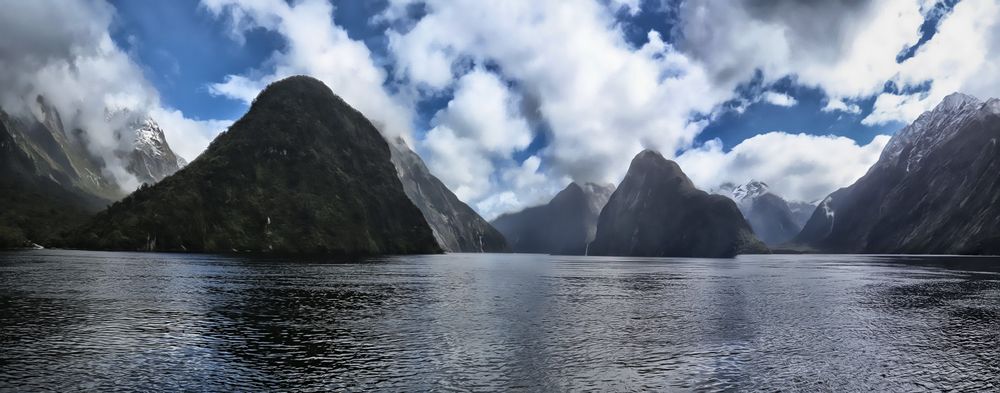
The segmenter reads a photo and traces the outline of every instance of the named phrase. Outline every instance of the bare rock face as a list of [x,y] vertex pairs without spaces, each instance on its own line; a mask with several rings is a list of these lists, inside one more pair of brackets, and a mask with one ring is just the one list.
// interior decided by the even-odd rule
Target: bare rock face
[[399,138],[389,141],[393,162],[408,197],[420,210],[433,231],[434,236],[443,249],[448,252],[504,252],[509,251],[503,235],[447,188],[437,177],[433,176],[421,158],[408,147],[405,141]]
[[1000,254],[1000,169],[1000,100],[992,99],[984,103],[974,97],[956,93],[894,135],[877,162],[865,175],[852,185],[834,192],[821,203],[796,239],[796,243],[824,252],[863,253],[969,254]]
[[733,200],[719,195],[713,195],[697,189],[676,163],[666,159],[657,152],[647,150],[640,153],[633,159],[627,174],[600,214],[596,236],[590,247],[590,255],[672,257],[730,257],[745,253],[767,253],[767,248],[755,236]]
[[493,221],[493,225],[506,237],[513,251],[521,253],[537,253],[567,255],[585,255],[589,244],[596,234],[598,217],[614,190],[614,186],[608,185],[603,186],[591,183],[580,184],[573,182],[561,191],[547,204],[527,208],[519,212],[504,214]]

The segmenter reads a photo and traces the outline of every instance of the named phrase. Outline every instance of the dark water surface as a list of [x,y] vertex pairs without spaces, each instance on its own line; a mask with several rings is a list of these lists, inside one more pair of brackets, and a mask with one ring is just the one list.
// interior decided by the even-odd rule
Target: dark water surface
[[728,260],[555,257],[535,255],[457,255],[384,258],[346,261],[270,259],[195,255],[50,251],[0,253],[0,391],[55,390],[396,390],[615,390],[917,391],[946,389],[1000,391],[1000,260],[987,258],[755,255]]

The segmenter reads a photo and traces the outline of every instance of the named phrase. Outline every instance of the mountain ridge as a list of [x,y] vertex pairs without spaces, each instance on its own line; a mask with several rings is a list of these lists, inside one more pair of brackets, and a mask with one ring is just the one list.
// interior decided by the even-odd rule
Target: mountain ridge
[[824,252],[927,254],[994,254],[1000,252],[1000,182],[995,175],[1000,169],[1000,101],[994,98],[984,102],[967,95],[957,93],[948,96],[937,106],[894,135],[876,163],[855,183],[834,192],[823,201],[795,240],[800,245]]

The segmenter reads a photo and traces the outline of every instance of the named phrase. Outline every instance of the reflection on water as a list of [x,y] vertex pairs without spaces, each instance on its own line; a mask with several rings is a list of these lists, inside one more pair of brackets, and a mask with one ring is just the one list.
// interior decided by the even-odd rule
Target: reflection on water
[[599,258],[528,255],[452,255],[325,261],[158,254],[34,251],[0,254],[0,390],[364,390],[711,390],[996,390],[1000,387],[1000,260],[983,258],[840,256],[749,256],[731,260]]

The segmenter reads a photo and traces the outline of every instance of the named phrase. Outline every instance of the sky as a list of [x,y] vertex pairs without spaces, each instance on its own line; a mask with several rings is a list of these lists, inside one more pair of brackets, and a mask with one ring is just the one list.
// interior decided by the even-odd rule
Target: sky
[[[9,112],[29,111],[29,96],[50,95],[67,122],[84,126],[95,122],[109,105],[144,110],[161,124],[173,149],[190,161],[220,132],[245,113],[256,94],[269,83],[294,74],[314,75],[367,117],[388,137],[402,136],[445,184],[486,218],[545,202],[570,182],[618,183],[634,154],[652,148],[677,161],[698,186],[708,190],[726,182],[764,181],[787,200],[816,201],[856,180],[875,162],[891,135],[956,90],[984,98],[1000,96],[1000,3],[994,0],[377,0],[176,0],[168,1],[96,0],[1,0],[9,11],[0,16],[0,107]],[[116,142],[99,131],[88,131],[94,152],[113,151]]]

